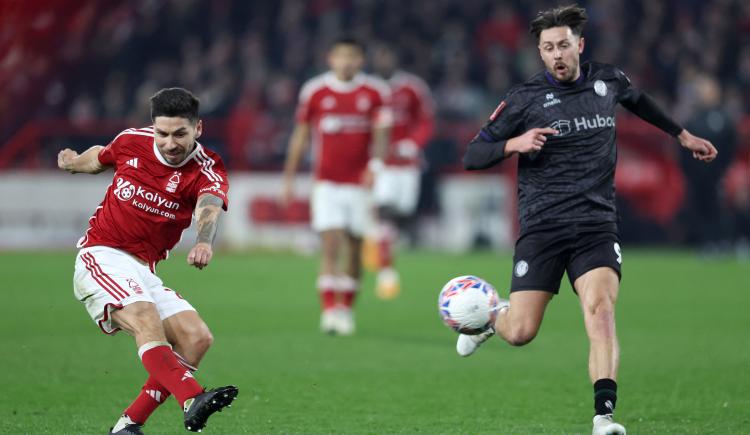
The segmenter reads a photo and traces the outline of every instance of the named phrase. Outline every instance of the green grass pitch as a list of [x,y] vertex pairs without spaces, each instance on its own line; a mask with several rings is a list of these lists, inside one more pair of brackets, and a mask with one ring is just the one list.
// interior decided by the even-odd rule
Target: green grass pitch
[[[159,273],[167,285],[178,290],[196,306],[215,334],[215,342],[196,377],[206,386],[237,384],[241,392],[232,409],[212,417],[204,434],[268,433],[581,434],[591,433],[592,393],[586,370],[587,342],[577,301],[567,282],[550,305],[538,338],[524,348],[512,348],[495,338],[469,359],[458,358],[454,350],[456,335],[441,324],[436,309],[436,297],[443,283],[457,275],[474,274],[487,278],[505,295],[511,268],[509,256],[485,253],[458,256],[423,252],[405,253],[400,257],[404,291],[398,299],[385,303],[374,298],[372,276],[367,276],[357,314],[358,333],[347,339],[319,335],[317,297],[313,286],[317,262],[313,257],[263,253],[239,254],[219,252],[207,270],[199,271],[187,267],[183,252],[160,265]],[[735,262],[702,262],[687,253],[656,251],[626,251],[617,319],[622,352],[617,416],[632,434],[750,434],[750,266]],[[0,433],[105,434],[146,378],[132,340],[123,333],[113,338],[101,334],[72,294],[73,253],[8,253],[0,254],[2,299],[0,303]],[[146,434],[184,433],[176,401],[171,399],[147,422]]]

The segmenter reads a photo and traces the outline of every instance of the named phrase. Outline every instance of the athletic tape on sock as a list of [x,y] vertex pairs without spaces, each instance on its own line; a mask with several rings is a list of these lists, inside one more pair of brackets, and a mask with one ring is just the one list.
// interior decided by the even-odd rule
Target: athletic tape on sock
[[342,275],[338,277],[338,281],[336,286],[336,290],[340,292],[357,292],[359,287],[359,281],[347,275]]
[[197,367],[195,367],[189,364],[184,357],[183,358],[180,354],[173,350],[173,353],[177,359],[179,363],[189,370],[193,371],[191,372],[195,372],[198,370]]
[[151,341],[153,342],[148,342],[139,347],[138,352],[139,358],[142,359],[144,353],[154,348],[161,346],[166,346],[170,348],[171,349],[172,348],[171,344],[165,341]]

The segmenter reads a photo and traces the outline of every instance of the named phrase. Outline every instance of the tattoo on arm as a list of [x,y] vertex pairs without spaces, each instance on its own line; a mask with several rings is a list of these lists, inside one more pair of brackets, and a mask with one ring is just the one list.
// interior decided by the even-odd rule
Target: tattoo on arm
[[196,208],[197,222],[197,242],[212,244],[215,237],[218,225],[218,219],[223,201],[219,198],[213,195],[208,194],[202,196],[199,200]]

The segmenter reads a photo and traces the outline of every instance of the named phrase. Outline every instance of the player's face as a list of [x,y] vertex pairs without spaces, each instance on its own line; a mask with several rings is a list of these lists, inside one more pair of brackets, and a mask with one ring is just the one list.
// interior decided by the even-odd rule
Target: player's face
[[373,52],[371,60],[372,62],[372,66],[376,73],[385,78],[389,78],[397,68],[397,61],[395,53],[388,48],[382,47],[378,47]]
[[157,116],[154,120],[155,141],[157,148],[162,156],[169,163],[175,165],[183,162],[194,148],[195,140],[202,134],[202,121],[198,120],[194,125],[189,119],[181,117],[175,117]]
[[569,27],[566,26],[562,27],[555,27],[543,30],[540,34],[539,43],[540,54],[547,69],[557,81],[564,82],[573,81],[579,78],[579,68],[580,56],[584,47],[584,38],[574,35]]
[[358,46],[350,44],[338,44],[330,50],[328,57],[328,64],[338,79],[347,81],[353,78],[362,68],[364,60],[364,55]]

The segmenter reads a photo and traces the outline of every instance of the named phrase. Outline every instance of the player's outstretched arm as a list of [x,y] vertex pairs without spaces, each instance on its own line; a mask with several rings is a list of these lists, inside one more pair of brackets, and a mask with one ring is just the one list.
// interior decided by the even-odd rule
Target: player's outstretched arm
[[103,171],[107,168],[99,162],[98,155],[104,147],[99,145],[95,145],[79,155],[77,152],[67,148],[59,152],[58,157],[58,167],[72,174],[79,173],[97,174]]
[[197,230],[198,235],[195,246],[190,251],[187,258],[187,263],[199,269],[206,267],[212,258],[212,244],[215,237],[218,225],[218,219],[222,210],[223,200],[215,195],[206,193],[201,195],[198,199],[195,211]]
[[706,162],[711,162],[717,155],[717,150],[709,141],[695,136],[677,124],[671,117],[667,115],[649,95],[644,92],[634,90],[630,92],[621,100],[621,104],[630,111],[646,121],[678,139],[682,146],[693,152],[693,158]]
[[712,161],[717,157],[718,152],[714,145],[709,141],[693,135],[684,128],[677,137],[681,145],[692,152],[694,158],[707,163]]
[[509,139],[505,141],[492,141],[488,134],[483,130],[470,142],[463,160],[465,169],[470,170],[476,170],[488,168],[496,164],[515,153],[528,153],[540,151],[543,147],[547,139],[547,135],[553,135],[558,133],[556,129],[547,128],[533,128],[518,136]]
[[310,132],[310,127],[308,123],[297,123],[290,138],[288,150],[284,167],[284,180],[282,194],[282,202],[286,205],[290,203],[294,196],[294,178],[303,155],[309,142]]

